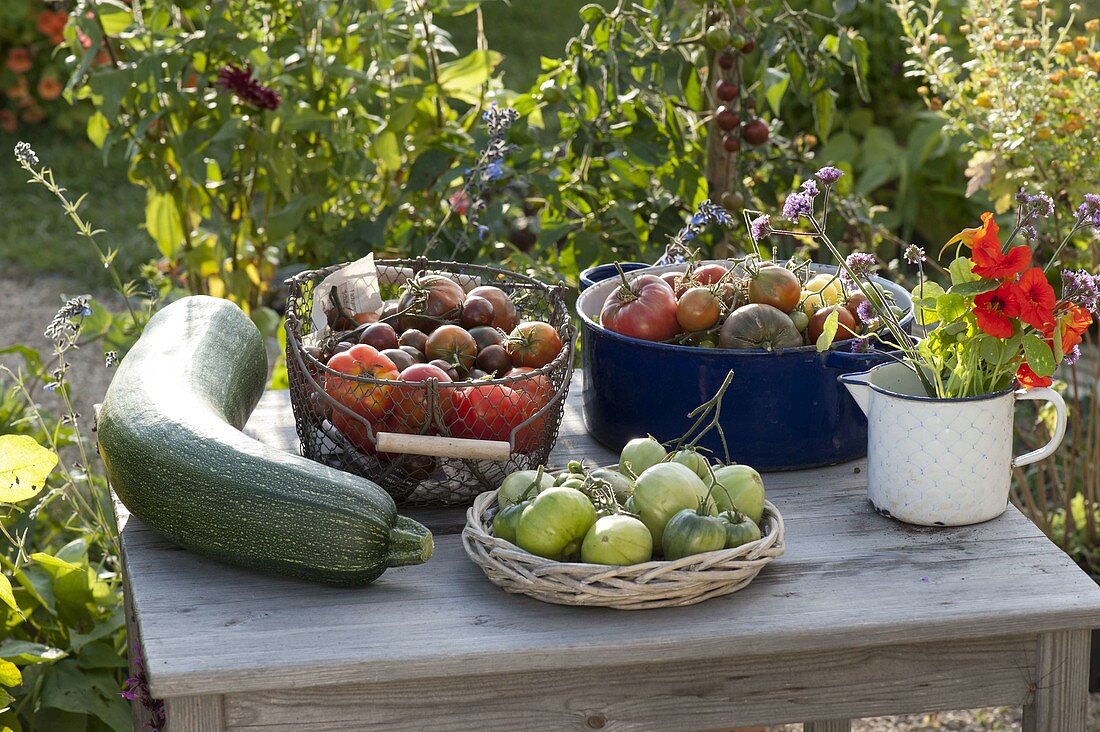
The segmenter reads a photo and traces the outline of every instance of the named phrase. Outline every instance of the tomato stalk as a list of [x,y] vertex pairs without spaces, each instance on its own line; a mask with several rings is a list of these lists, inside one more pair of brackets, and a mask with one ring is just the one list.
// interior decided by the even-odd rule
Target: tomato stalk
[[673,452],[680,449],[694,447],[713,429],[717,431],[721,441],[726,463],[731,462],[728,447],[720,420],[722,401],[734,376],[734,371],[730,369],[718,390],[712,398],[697,407],[688,414],[688,418],[696,420],[682,437],[674,445]]

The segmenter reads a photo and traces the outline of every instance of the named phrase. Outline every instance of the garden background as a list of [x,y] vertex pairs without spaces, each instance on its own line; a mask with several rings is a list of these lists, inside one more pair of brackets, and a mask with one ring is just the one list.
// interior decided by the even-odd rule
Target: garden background
[[[813,170],[828,163],[846,171],[830,233],[849,250],[872,251],[890,277],[907,280],[900,253],[910,241],[935,254],[951,236],[991,209],[1009,220],[1016,191],[1045,189],[1064,212],[1100,187],[1100,23],[1095,13],[1059,0],[904,0],[870,3],[851,0],[656,0],[536,3],[489,0],[231,0],[168,2],[161,0],[8,0],[0,6],[0,151],[28,141],[34,153],[0,160],[0,364],[0,434],[27,434],[63,458],[43,493],[24,497],[0,489],[5,548],[0,557],[0,729],[122,729],[129,723],[122,689],[126,658],[115,538],[89,417],[110,376],[103,354],[124,356],[152,309],[189,291],[231,298],[249,312],[278,351],[283,278],[298,270],[375,253],[491,262],[573,285],[584,267],[614,260],[654,261],[701,200],[710,197],[738,215],[743,208],[771,210]],[[1100,561],[1100,409],[1088,385],[1100,378],[1100,359],[1086,358],[1060,375],[1074,410],[1070,437],[1057,458],[1017,475],[1016,501],[1091,573]],[[486,176],[471,176],[487,138],[481,115],[491,103],[519,111],[505,162]],[[707,255],[740,255],[753,246],[742,222],[729,234],[699,242]],[[70,310],[80,328],[48,341],[41,332],[66,299],[90,293]],[[1077,237],[1061,262],[1095,271],[1100,267],[1094,234]],[[1048,414],[1019,419],[1021,443],[1044,442]],[[1069,224],[1057,219],[1034,246],[1052,251]],[[819,257],[811,240],[792,240],[778,254]],[[1008,723],[1003,715],[960,722],[989,730]]]

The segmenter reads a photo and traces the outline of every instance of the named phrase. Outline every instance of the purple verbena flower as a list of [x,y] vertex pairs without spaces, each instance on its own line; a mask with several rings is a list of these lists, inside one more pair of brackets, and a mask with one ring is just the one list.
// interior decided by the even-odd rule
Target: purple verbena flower
[[873,308],[869,300],[862,300],[857,307],[857,316],[861,322],[867,325],[871,324],[876,318]]
[[845,258],[845,267],[841,268],[840,275],[842,281],[851,289],[858,288],[855,279],[866,279],[877,267],[877,261],[873,254],[861,252],[854,252]]
[[850,348],[852,353],[865,353],[870,349],[871,343],[871,339],[867,337],[858,337],[852,340]]
[[782,217],[792,222],[796,222],[803,216],[809,218],[813,217],[814,197],[803,191],[795,191],[789,195],[784,203],[782,211]]
[[831,166],[827,166],[816,172],[816,177],[823,185],[830,186],[836,183],[843,175],[843,171]]
[[926,255],[924,249],[914,244],[909,244],[904,251],[904,259],[910,264],[920,264],[926,261]]
[[1077,226],[1089,226],[1100,229],[1100,195],[1096,194],[1085,194],[1084,201],[1079,207],[1077,211]]
[[771,218],[769,214],[764,214],[750,221],[750,234],[754,242],[757,242],[770,234],[771,230]]
[[816,182],[812,179],[805,180],[801,186],[801,190],[811,196],[817,196],[820,192]]
[[243,69],[235,65],[230,64],[223,67],[219,70],[216,85],[221,88],[236,95],[241,102],[260,109],[273,110],[279,108],[281,101],[281,96],[271,88],[262,84],[253,77],[253,72],[250,66]]
[[1100,307],[1100,284],[1097,277],[1084,270],[1063,270],[1061,274],[1062,282],[1062,300],[1076,304],[1092,312],[1096,312]]
[[1082,354],[1081,350],[1079,345],[1075,345],[1068,354],[1064,355],[1064,364],[1071,366],[1078,362]]

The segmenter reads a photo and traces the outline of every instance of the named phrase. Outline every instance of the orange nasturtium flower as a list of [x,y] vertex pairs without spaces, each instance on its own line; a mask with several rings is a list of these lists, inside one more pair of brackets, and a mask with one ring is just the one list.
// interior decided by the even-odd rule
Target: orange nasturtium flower
[[[1021,319],[1025,322],[1040,330],[1046,329],[1054,320],[1054,310],[1057,300],[1056,296],[1042,269],[1035,267],[1025,271],[1016,284]],[[1027,257],[1030,259],[1030,250]]]
[[1020,315],[1021,309],[1017,287],[1012,283],[1003,283],[994,291],[977,295],[974,299],[975,305],[974,311],[979,328],[995,338],[1008,339],[1014,334],[1014,324],[1012,319]]
[[1047,387],[1051,386],[1053,382],[1051,377],[1039,377],[1025,361],[1019,367],[1017,373],[1017,380],[1022,387]]
[[[1069,354],[1075,346],[1080,345],[1083,339],[1083,334],[1092,325],[1092,317],[1090,312],[1085,308],[1079,305],[1071,303],[1067,307],[1067,311],[1058,317],[1057,321],[1060,331],[1061,345],[1063,354]],[[1043,329],[1043,334],[1049,339],[1053,349],[1054,322],[1049,322]]]
[[964,229],[946,243],[944,249],[955,243],[960,243],[972,249],[973,273],[987,279],[1005,279],[1013,277],[1028,268],[1031,263],[1031,250],[1026,246],[1022,245],[1014,247],[1007,253],[1003,253],[998,234],[999,230],[992,212],[984,212],[981,217],[984,224],[980,227]]

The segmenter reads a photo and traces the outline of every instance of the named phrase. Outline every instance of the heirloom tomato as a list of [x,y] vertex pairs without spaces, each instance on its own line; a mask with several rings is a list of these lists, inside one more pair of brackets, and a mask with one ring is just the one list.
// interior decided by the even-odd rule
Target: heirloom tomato
[[638,476],[633,495],[633,505],[641,520],[651,532],[655,546],[662,546],[662,539],[665,526],[674,515],[684,509],[696,510],[704,500],[707,513],[717,514],[717,509],[712,501],[707,500],[708,489],[701,479],[689,468],[681,464],[663,462],[650,467]]
[[468,297],[480,297],[489,301],[493,307],[493,319],[490,325],[494,328],[507,332],[511,331],[516,325],[518,320],[516,307],[510,296],[498,287],[487,285],[476,287],[469,292]]
[[[325,374],[324,387],[328,395],[345,406],[371,421],[381,421],[391,409],[393,387],[388,385],[364,383],[332,374]],[[332,356],[327,363],[328,369],[354,377],[366,377],[378,380],[395,380],[399,373],[393,361],[369,345],[359,344]]]
[[766,264],[752,274],[749,289],[749,302],[769,305],[778,309],[785,313],[789,313],[798,306],[802,289],[799,278],[788,269],[772,264]]
[[730,272],[727,268],[719,264],[712,263],[699,266],[693,272],[692,279],[696,282],[702,285],[711,285],[715,284]]
[[846,307],[839,305],[833,305],[819,310],[810,318],[807,330],[807,337],[810,344],[815,344],[823,332],[826,321],[831,313],[836,312],[838,320],[838,326],[833,341],[839,341],[851,338],[858,334],[859,328],[853,315]]
[[680,296],[677,307],[677,321],[683,330],[691,332],[707,330],[717,323],[721,315],[721,304],[718,296],[709,287],[697,286],[689,289]]
[[734,311],[726,320],[720,332],[719,345],[724,348],[735,349],[762,349],[770,351],[781,351],[788,348],[795,348],[803,345],[803,338],[791,318],[780,310],[770,305],[756,303],[747,305]]
[[441,324],[445,322],[458,320],[462,304],[466,298],[466,294],[461,285],[446,276],[435,274],[420,275],[406,284],[398,305],[398,310],[401,314],[397,319],[399,330],[418,329],[425,333],[430,333]]
[[662,538],[663,555],[666,560],[674,560],[700,553],[724,549],[727,537],[724,523],[716,517],[702,513],[695,509],[685,509],[676,513],[666,524]]
[[755,522],[759,522],[763,516],[765,499],[765,493],[763,481],[759,473],[749,466],[736,464],[719,467],[713,472],[716,483],[712,496],[720,509],[724,511],[736,510],[746,515]]
[[468,371],[474,365],[478,351],[478,347],[474,338],[468,331],[457,325],[447,324],[439,327],[433,331],[426,341],[425,355],[430,360],[442,360],[452,365],[460,367],[462,372]]
[[[413,434],[420,433],[431,421],[428,392],[427,388],[408,386],[400,386],[395,388],[393,396],[393,413],[391,421],[395,421],[402,432]],[[410,366],[400,373],[399,382],[424,382],[434,378],[441,383],[450,383],[452,380],[446,372],[434,365],[417,363]],[[447,400],[449,396],[445,390],[437,390],[439,401]]]
[[509,335],[504,344],[515,366],[522,367],[540,368],[552,362],[562,350],[563,343],[557,330],[548,323],[540,321],[527,321],[516,326]]
[[508,475],[500,485],[497,496],[497,503],[502,509],[527,499],[532,499],[541,491],[555,485],[555,478],[547,472],[540,473],[536,470],[519,470]]
[[561,561],[574,561],[579,558],[582,541],[590,528],[597,520],[595,508],[586,496],[579,491],[563,487],[552,487],[541,492],[523,511],[516,531],[516,544],[527,552],[546,558]]
[[660,277],[653,275],[641,275],[619,285],[609,294],[602,307],[600,317],[601,324],[610,330],[631,337],[652,341],[665,341],[681,331],[677,316],[677,302],[673,289]]
[[644,523],[633,517],[622,514],[616,514],[600,517],[586,533],[581,546],[581,561],[585,563],[618,566],[625,566],[649,561],[652,557],[653,547],[652,536]]
[[650,467],[663,461],[667,457],[667,453],[661,442],[651,436],[643,438],[636,438],[629,441],[621,452],[618,471],[625,475],[639,475]]
[[724,528],[726,537],[725,548],[735,548],[762,538],[762,533],[758,524],[742,513],[735,511],[722,511],[718,517]]
[[[512,431],[538,410],[529,394],[501,385],[484,385],[451,389],[449,408],[445,409],[444,422],[451,436],[461,438],[500,441],[510,441]],[[536,422],[517,433],[514,448],[520,452],[529,452]]]

